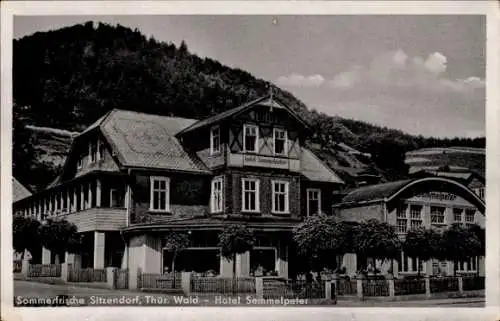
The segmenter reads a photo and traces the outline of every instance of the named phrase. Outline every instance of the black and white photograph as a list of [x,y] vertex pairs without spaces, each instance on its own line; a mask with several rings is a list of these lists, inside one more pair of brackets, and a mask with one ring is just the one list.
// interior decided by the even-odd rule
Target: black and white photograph
[[9,252],[12,268],[12,287],[13,307],[192,307],[327,308],[397,307],[485,308],[488,269],[486,262],[486,134],[487,18],[485,14],[388,15],[226,14],[88,15],[74,12],[70,15],[16,15],[12,16],[11,60],[11,183],[12,197],[1,213],[12,221],[11,245],[2,244],[2,252]]

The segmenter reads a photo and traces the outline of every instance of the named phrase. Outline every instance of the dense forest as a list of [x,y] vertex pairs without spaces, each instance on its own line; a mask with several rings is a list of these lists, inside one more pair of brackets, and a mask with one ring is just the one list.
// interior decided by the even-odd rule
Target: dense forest
[[[47,161],[39,158],[33,148],[37,139],[26,129],[26,125],[49,127],[78,132],[114,107],[157,114],[200,119],[233,107],[266,94],[272,85],[275,94],[310,124],[317,131],[310,141],[321,149],[333,148],[337,142],[345,142],[361,151],[372,154],[374,164],[368,164],[383,171],[396,172],[398,177],[404,174],[404,152],[418,148],[456,146],[485,147],[485,139],[443,139],[418,137],[406,134],[400,131],[376,126],[363,122],[329,116],[309,109],[291,94],[262,79],[258,79],[245,71],[228,67],[213,59],[201,58],[191,53],[184,42],[178,46],[146,37],[136,30],[125,27],[88,23],[46,32],[40,32],[15,40],[13,46],[14,136],[13,170],[15,176],[29,185],[39,187],[47,182],[58,170]],[[39,174],[35,179],[32,171]]]

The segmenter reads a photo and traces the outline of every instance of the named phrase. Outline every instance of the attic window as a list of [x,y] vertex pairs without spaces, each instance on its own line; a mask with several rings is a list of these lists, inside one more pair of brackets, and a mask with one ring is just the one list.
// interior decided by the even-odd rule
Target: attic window
[[104,159],[104,151],[105,151],[103,142],[99,141],[98,142],[98,148],[97,159],[100,160]]
[[210,153],[211,155],[215,154],[220,153],[221,146],[220,141],[220,127],[218,126],[213,126],[210,132]]
[[274,138],[274,154],[279,155],[285,155],[286,153],[286,146],[287,134],[286,130],[279,128],[274,128],[273,136]]
[[258,138],[258,127],[254,125],[244,125],[244,151],[247,152],[257,152]]
[[80,169],[83,167],[83,156],[79,156],[77,163],[77,168]]
[[96,161],[97,157],[97,147],[95,143],[91,142],[89,144],[89,163],[92,163]]

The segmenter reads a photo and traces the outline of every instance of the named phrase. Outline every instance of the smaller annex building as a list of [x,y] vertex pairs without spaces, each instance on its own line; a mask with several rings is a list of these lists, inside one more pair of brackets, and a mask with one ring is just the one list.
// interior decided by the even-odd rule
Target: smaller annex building
[[[456,178],[440,176],[430,176],[361,187],[351,191],[343,197],[342,202],[333,206],[335,213],[340,216],[342,220],[360,222],[369,219],[376,219],[390,224],[394,226],[400,238],[404,239],[405,235],[411,228],[422,227],[442,230],[456,223],[467,225],[476,224],[485,228],[485,204],[481,196],[484,194],[484,179],[482,187],[478,187],[478,180],[474,180],[475,193],[462,178]],[[392,266],[394,275],[416,274],[420,265],[420,272],[431,275],[454,275],[454,263],[447,261],[436,261],[420,262],[409,257],[402,252],[400,258],[394,261]],[[462,273],[478,273],[484,277],[484,259],[475,258],[467,262],[460,262],[456,272]],[[360,259],[354,254],[346,254],[343,262],[347,275],[355,274],[360,266]],[[383,274],[387,273],[391,266],[391,262],[369,262],[377,268]]]

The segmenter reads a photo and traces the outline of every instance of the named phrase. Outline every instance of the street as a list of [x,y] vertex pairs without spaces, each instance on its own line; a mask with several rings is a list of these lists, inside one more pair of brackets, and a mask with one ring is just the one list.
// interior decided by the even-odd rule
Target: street
[[[115,298],[120,298],[125,297],[131,300],[131,304],[144,305],[162,305],[166,306],[181,305],[214,305],[206,300],[202,299],[198,302],[194,300],[186,302],[185,300],[180,300],[183,302],[175,302],[180,296],[165,294],[155,294],[122,290],[112,290],[70,285],[60,285],[23,281],[14,281],[14,296],[25,298],[53,298],[59,296],[85,298],[86,303],[82,305],[92,305],[88,299],[92,297]],[[446,308],[467,307],[484,307],[485,301],[484,297],[476,298],[444,299],[409,301],[383,302],[372,300],[361,301],[349,300],[339,300],[336,307],[442,307]],[[120,304],[106,304],[102,303],[99,305],[106,305],[111,306]],[[154,297],[154,302],[149,298]]]

